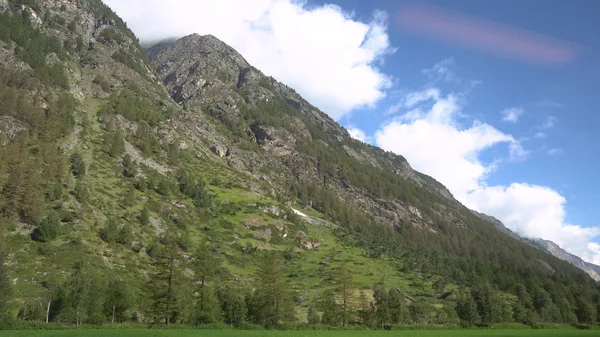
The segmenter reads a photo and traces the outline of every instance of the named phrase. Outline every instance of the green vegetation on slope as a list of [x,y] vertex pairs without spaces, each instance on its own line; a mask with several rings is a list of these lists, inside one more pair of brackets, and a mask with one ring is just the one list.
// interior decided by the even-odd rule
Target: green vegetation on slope
[[338,331],[297,331],[225,330],[160,330],[156,329],[146,330],[123,330],[114,329],[110,330],[84,330],[50,331],[7,331],[7,336],[22,337],[57,337],[76,336],[89,337],[112,336],[129,336],[136,337],[157,336],[174,337],[205,336],[224,337],[237,336],[246,337],[271,336],[276,337],[280,336],[293,337],[350,337],[354,336],[377,337],[397,336],[414,337],[518,337],[535,337],[539,336],[558,337],[575,337],[596,336],[599,331],[589,330],[560,329],[520,330],[501,329],[495,330],[414,330],[392,331],[354,331],[350,330]]
[[[258,177],[240,172],[205,154],[203,146],[188,139],[168,139],[169,119],[177,117],[177,109],[164,106],[147,92],[156,86],[145,78],[146,59],[126,25],[99,1],[79,1],[82,8],[90,9],[100,22],[116,21],[100,43],[121,45],[131,38],[136,51],[112,49],[109,56],[93,50],[77,61],[85,44],[82,38],[70,61],[60,40],[32,27],[26,14],[1,14],[0,39],[18,46],[14,54],[34,70],[0,68],[0,126],[8,130],[0,141],[0,225],[6,229],[1,236],[0,295],[1,319],[72,324],[96,324],[124,322],[179,324],[225,323],[235,325],[250,323],[271,327],[298,321],[332,326],[361,325],[382,330],[405,324],[436,324],[493,325],[499,322],[564,322],[591,325],[598,321],[600,298],[599,287],[570,265],[552,258],[548,267],[540,264],[549,257],[510,238],[471,215],[462,215],[465,228],[459,229],[431,210],[433,204],[451,207],[443,198],[387,170],[374,168],[344,155],[343,145],[371,151],[366,145],[350,141],[338,142],[315,122],[305,119],[312,141],[299,141],[297,151],[316,160],[319,179],[312,182],[292,179],[285,182],[286,195],[277,195]],[[415,205],[433,219],[432,232],[411,225],[409,217],[398,224],[380,223],[340,198],[331,185],[340,179],[378,196]],[[264,106],[241,106],[242,117],[222,120],[232,136],[259,124],[285,128],[297,132],[287,118],[305,116],[287,101],[278,99]],[[68,90],[66,78],[53,74],[69,64],[94,79],[76,84],[92,92],[99,87],[101,92],[77,101]],[[331,221],[296,217],[287,202],[306,206],[302,211]],[[128,82],[117,77],[127,65],[141,76]],[[116,67],[112,74],[87,66],[94,62]],[[46,60],[55,53],[58,60],[51,68]],[[252,151],[263,151],[255,143],[245,146]],[[20,1],[39,10],[37,1]],[[389,160],[397,164],[404,159],[395,156]],[[251,142],[249,137],[241,136],[241,142]]]

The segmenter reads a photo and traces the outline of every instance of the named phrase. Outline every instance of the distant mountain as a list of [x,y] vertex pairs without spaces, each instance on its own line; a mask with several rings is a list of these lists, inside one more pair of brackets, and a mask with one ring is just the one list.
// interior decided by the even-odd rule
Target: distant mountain
[[583,270],[591,277],[595,280],[600,282],[600,266],[587,262],[583,260],[579,257],[564,250],[560,246],[553,242],[548,240],[540,239],[526,239],[537,247],[561,259],[569,262],[579,268]]
[[600,266],[584,261],[579,257],[566,251],[554,242],[538,238],[538,239],[523,238],[509,229],[499,220],[491,216],[474,211],[472,212],[495,226],[498,230],[524,242],[532,245],[550,254],[574,265],[587,273],[592,278],[596,281],[600,281]]
[[[409,296],[395,323],[457,324],[464,312],[455,308],[468,293],[477,302],[482,322],[574,322],[600,295],[597,284],[581,270],[515,235],[492,217],[470,211],[436,180],[413,169],[404,157],[353,139],[345,128],[286,85],[256,69],[235,49],[213,36],[194,34],[144,49],[126,23],[99,0],[0,0],[0,281],[0,319],[5,309],[16,319],[69,323],[144,322],[168,321],[187,324],[213,322],[265,324],[265,318],[307,322],[309,309],[324,317],[323,298],[337,313],[336,294],[341,282],[373,300],[377,290],[385,290],[389,300]],[[542,295],[536,309],[516,298]],[[270,309],[280,300],[287,313],[281,316]],[[280,299],[265,301],[275,283]],[[200,312],[201,306],[211,302],[213,310]],[[537,315],[523,315],[535,309]]]

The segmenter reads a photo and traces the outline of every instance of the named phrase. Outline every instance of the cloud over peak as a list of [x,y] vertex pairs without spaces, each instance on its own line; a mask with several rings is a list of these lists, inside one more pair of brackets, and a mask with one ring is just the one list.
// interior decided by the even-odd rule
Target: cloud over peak
[[295,89],[301,94],[335,119],[359,107],[372,106],[386,95],[385,90],[391,86],[391,79],[377,68],[384,56],[394,52],[387,34],[387,14],[376,10],[368,22],[359,21],[336,5],[308,6],[303,2],[288,0],[259,0],[255,1],[233,0],[208,1],[180,0],[175,7],[171,2],[156,0],[131,0],[127,1],[105,0],[123,18],[142,41],[153,41],[174,36],[184,36],[191,33],[212,34],[238,50],[251,64]]
[[350,126],[346,128],[351,137],[357,140],[364,142],[369,142],[371,139],[371,137],[368,137],[364,131],[358,128],[353,126]]
[[523,156],[527,153],[513,137],[500,131],[488,124],[475,121],[469,126],[463,127],[456,121],[462,109],[458,95],[454,94],[442,95],[438,89],[431,88],[422,91],[408,93],[404,100],[404,105],[409,108],[419,104],[419,107],[408,111],[404,114],[384,124],[374,137],[377,145],[385,149],[405,156],[414,167],[423,172],[434,177],[446,185],[459,201],[469,205],[467,196],[469,192],[480,187],[483,179],[496,168],[494,164],[485,164],[478,158],[480,152],[502,143],[508,144],[510,157],[518,157]]
[[[458,93],[444,95],[437,89],[432,88],[421,91],[408,93],[401,100],[404,109],[403,114],[384,123],[375,135],[375,143],[382,148],[405,156],[415,169],[431,176],[443,183],[460,202],[470,208],[496,217],[512,230],[524,236],[552,240],[568,251],[594,263],[600,263],[600,246],[591,241],[600,234],[600,228],[587,228],[566,222],[566,199],[556,191],[549,187],[517,182],[494,186],[488,185],[488,177],[498,169],[502,159],[481,160],[482,154],[494,147],[507,146],[507,159],[522,159],[527,157],[529,153],[518,140],[488,124],[476,121],[469,125],[462,127],[458,117],[463,115],[463,104]],[[556,122],[556,118],[547,118],[545,128],[553,127]],[[561,149],[551,149],[546,152],[551,155],[560,154]],[[540,131],[537,137],[546,137]]]

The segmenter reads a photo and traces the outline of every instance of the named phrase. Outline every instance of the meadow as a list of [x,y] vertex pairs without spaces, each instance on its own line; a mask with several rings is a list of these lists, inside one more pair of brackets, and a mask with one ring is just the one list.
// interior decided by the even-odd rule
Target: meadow
[[276,331],[254,330],[200,330],[196,329],[180,330],[147,329],[133,330],[116,330],[112,329],[106,330],[78,330],[38,330],[0,331],[0,336],[13,337],[100,337],[108,336],[147,337],[201,337],[205,336],[218,337],[309,337],[387,337],[395,336],[410,337],[501,337],[523,336],[528,337],[544,336],[555,337],[577,337],[596,336],[600,335],[600,331],[596,330],[557,329],[523,330],[514,329],[448,330],[406,330],[384,331],[353,331],[349,330],[337,331]]

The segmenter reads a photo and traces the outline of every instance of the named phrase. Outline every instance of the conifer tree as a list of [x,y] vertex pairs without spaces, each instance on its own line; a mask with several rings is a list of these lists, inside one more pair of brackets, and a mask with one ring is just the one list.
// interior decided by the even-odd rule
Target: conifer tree
[[477,305],[471,293],[466,293],[461,296],[457,302],[456,311],[460,319],[468,326],[472,326],[476,324],[480,321],[480,318],[478,310]]
[[320,318],[318,313],[314,305],[310,305],[307,312],[307,322],[314,325],[320,323]]
[[385,291],[385,289],[380,288],[375,290],[374,296],[376,312],[375,313],[378,325],[383,328],[390,323],[391,319],[390,307],[389,302],[389,293]]
[[168,235],[163,238],[163,244],[157,252],[153,266],[155,270],[149,281],[148,286],[152,302],[152,312],[157,321],[163,321],[168,328],[177,309],[176,284],[179,280],[180,276],[180,272],[178,264],[182,258],[176,243],[176,238],[172,235]]
[[388,293],[388,302],[390,318],[391,323],[397,324],[406,322],[408,314],[408,310],[404,293],[398,289],[394,288],[391,288]]
[[370,302],[364,290],[361,290],[359,297],[359,301],[360,305],[359,315],[363,324],[369,327],[374,327],[375,323],[374,308],[373,304]]
[[336,286],[336,290],[337,296],[339,300],[340,305],[342,326],[346,325],[349,319],[351,319],[351,314],[352,310],[355,300],[353,290],[354,292],[354,284],[351,272],[346,265],[341,265],[335,272],[334,277],[334,281]]
[[113,277],[109,282],[106,294],[105,303],[105,308],[110,318],[110,323],[121,322],[126,319],[126,312],[132,305],[132,301],[131,290],[125,281],[117,277]]
[[196,310],[196,320],[198,324],[213,323],[217,321],[219,314],[219,306],[218,301],[215,295],[216,291],[215,282],[218,263],[207,244],[205,243],[198,247],[194,255],[194,260],[192,264],[192,268],[195,276],[196,291],[198,295]]
[[339,305],[336,300],[336,297],[334,292],[330,290],[326,290],[321,297],[320,304],[320,308],[323,312],[322,319],[322,324],[333,325],[337,325],[341,323],[342,318],[341,309]]
[[11,299],[12,295],[12,287],[9,278],[8,269],[5,263],[6,255],[6,249],[4,241],[4,233],[3,229],[4,221],[0,217],[0,323],[3,323],[9,321],[8,310],[8,305]]
[[258,286],[256,296],[259,302],[259,306],[263,320],[263,324],[268,327],[274,327],[282,321],[286,321],[293,320],[293,303],[287,290],[283,273],[284,266],[280,257],[272,252],[265,260],[257,276],[258,280]]

